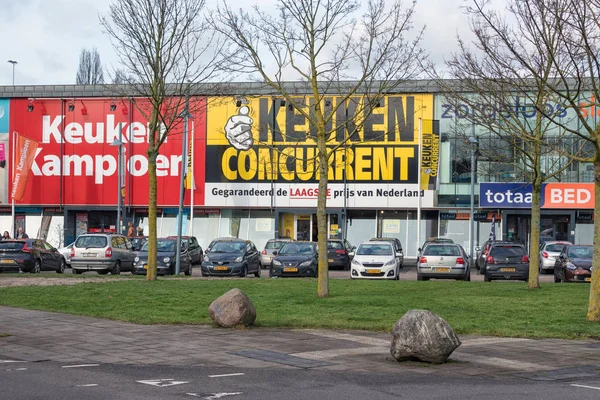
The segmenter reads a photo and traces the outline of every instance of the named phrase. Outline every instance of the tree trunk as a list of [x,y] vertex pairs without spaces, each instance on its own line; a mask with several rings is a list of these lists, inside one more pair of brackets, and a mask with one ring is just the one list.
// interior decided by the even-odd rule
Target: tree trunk
[[530,234],[529,251],[529,269],[528,288],[533,289],[540,289],[539,280],[539,246],[540,224],[540,216],[541,212],[540,208],[541,196],[541,187],[542,183],[541,176],[537,175],[532,184],[532,196]]
[[148,224],[149,228],[148,237],[148,265],[146,275],[146,280],[151,281],[157,279],[157,186],[156,165],[157,151],[148,149],[148,171],[149,185],[148,208]]
[[327,213],[326,207],[328,179],[328,159],[326,143],[325,130],[324,126],[318,128],[317,135],[319,183],[317,203],[318,246],[319,251],[318,256],[318,297],[329,297],[328,276],[327,241]]
[[596,149],[594,164],[594,169],[595,173],[594,188],[595,201],[594,206],[594,220],[593,257],[592,264],[593,268],[592,279],[590,286],[590,294],[587,317],[587,320],[596,322],[600,322],[600,248],[600,155]]

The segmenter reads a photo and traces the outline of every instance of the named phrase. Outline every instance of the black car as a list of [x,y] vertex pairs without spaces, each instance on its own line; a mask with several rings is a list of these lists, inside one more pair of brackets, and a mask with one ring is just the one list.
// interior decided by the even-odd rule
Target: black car
[[592,261],[594,249],[592,245],[573,245],[569,244],[564,247],[556,260],[554,268],[554,282],[591,282],[592,272]]
[[[176,248],[177,243],[176,239],[165,238],[159,238],[157,241],[157,275],[171,275],[176,273]],[[141,249],[134,260],[133,273],[140,275],[145,275],[147,271],[148,257],[148,242],[145,242]],[[188,276],[192,275],[192,264],[190,256],[183,246],[180,255],[181,259],[180,264],[180,272],[184,272]]]
[[352,247],[347,240],[339,239],[328,239],[327,242],[328,267],[330,268],[334,267],[341,268],[346,271],[350,271],[350,267],[351,259],[350,254],[352,251]]
[[527,281],[529,276],[529,258],[526,249],[522,244],[511,242],[492,242],[489,248],[489,251],[484,263],[481,267],[483,269],[484,281],[489,282],[496,279],[510,279]]
[[39,273],[43,270],[54,270],[58,273],[63,273],[65,269],[66,263],[62,254],[55,248],[43,240],[37,239],[21,239],[19,240],[6,240],[0,241],[0,271],[17,271],[24,272]]
[[[181,236],[181,239],[184,246],[192,260],[192,264],[200,264],[204,257],[204,253],[202,248],[197,241],[196,237],[192,236]],[[168,239],[176,239],[178,236],[169,236]]]
[[135,251],[140,251],[142,247],[147,241],[148,237],[146,236],[135,236],[130,238],[132,246],[132,250]]
[[260,277],[261,273],[260,262],[260,255],[253,242],[246,240],[235,238],[223,238],[218,240],[211,242],[210,250],[205,255],[201,267],[201,272],[202,276],[235,276],[246,277],[249,273],[253,273],[256,277]]
[[280,250],[274,252],[274,256],[270,269],[270,277],[318,277],[318,257],[317,244],[313,242],[298,241],[286,243]]

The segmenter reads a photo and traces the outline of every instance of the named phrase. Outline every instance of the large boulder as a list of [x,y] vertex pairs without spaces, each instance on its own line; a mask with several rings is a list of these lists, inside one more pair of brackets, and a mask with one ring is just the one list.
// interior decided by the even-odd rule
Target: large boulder
[[445,320],[434,313],[426,310],[410,310],[405,314],[395,323],[392,334],[391,353],[394,358],[399,361],[418,360],[438,364],[444,363],[455,349],[462,344],[454,331]]
[[209,308],[209,313],[212,320],[219,326],[229,328],[241,325],[245,326],[249,326],[253,324],[256,318],[256,311],[252,301],[244,292],[237,288],[234,288],[212,302]]

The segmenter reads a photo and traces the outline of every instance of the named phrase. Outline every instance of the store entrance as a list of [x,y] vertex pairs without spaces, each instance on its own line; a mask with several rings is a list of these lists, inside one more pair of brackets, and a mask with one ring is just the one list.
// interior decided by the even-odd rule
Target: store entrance
[[88,219],[87,224],[88,232],[93,233],[102,232],[106,232],[113,233],[117,231],[116,225],[117,211],[89,211],[87,214]]
[[[567,241],[573,241],[575,236],[570,234],[575,228],[575,219],[573,215],[567,214],[558,214],[554,215],[542,214],[540,221],[540,232],[539,243],[556,240]],[[531,216],[524,214],[509,214],[506,219],[507,223],[504,238],[505,240],[517,242],[529,246],[531,230]]]
[[[311,241],[316,242],[318,239],[318,231],[317,215],[314,213],[281,213],[279,219],[279,237],[286,237],[297,240]],[[327,215],[328,238],[342,238],[342,228],[339,222],[341,219],[339,213],[331,213]]]

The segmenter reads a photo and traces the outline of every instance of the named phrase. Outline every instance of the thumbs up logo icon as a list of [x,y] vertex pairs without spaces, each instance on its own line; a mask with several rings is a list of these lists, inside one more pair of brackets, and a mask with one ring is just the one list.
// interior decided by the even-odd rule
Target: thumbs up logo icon
[[240,101],[241,106],[238,111],[238,114],[230,117],[224,128],[227,139],[232,146],[238,150],[247,150],[251,148],[253,144],[253,138],[251,128],[252,123],[253,125],[253,120],[249,115],[250,110],[247,104],[249,104],[248,100],[244,98]]

